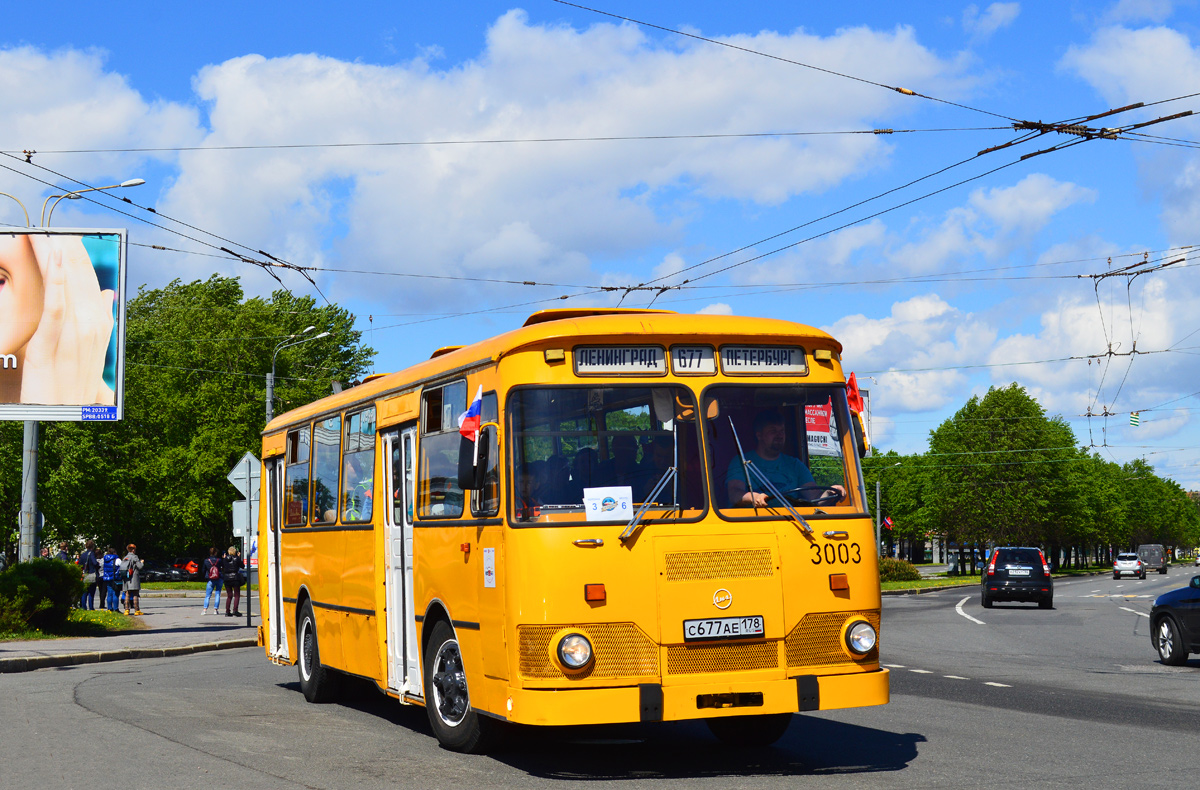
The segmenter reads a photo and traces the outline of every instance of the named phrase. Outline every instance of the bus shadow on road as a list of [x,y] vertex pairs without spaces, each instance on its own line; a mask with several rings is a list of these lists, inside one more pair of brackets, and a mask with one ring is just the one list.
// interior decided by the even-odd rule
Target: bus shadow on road
[[527,774],[541,778],[567,780],[666,779],[725,777],[785,776],[866,773],[903,770],[917,755],[917,747],[926,737],[913,733],[897,733],[798,715],[784,736],[771,747],[737,748],[721,745],[701,722],[683,722],[654,725],[616,725],[546,729],[517,727],[504,751],[494,754],[493,758]]
[[[558,727],[509,726],[502,743],[488,757],[527,774],[541,778],[577,781],[597,780],[826,775],[902,771],[918,755],[918,746],[927,739],[918,733],[899,733],[798,714],[783,737],[771,747],[737,748],[720,744],[701,721],[689,722]],[[433,738],[423,707],[403,706],[379,692],[373,683],[346,677],[337,704],[379,718],[423,736]],[[299,682],[278,683],[280,688],[300,693]]]

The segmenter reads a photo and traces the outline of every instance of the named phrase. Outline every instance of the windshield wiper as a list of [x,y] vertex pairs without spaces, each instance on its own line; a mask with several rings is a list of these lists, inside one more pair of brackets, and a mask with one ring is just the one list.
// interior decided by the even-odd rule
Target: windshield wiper
[[676,467],[672,466],[667,469],[628,524],[619,539],[622,543],[626,542],[638,528],[645,514],[651,506],[657,504],[656,498],[665,486],[674,478],[677,473]]
[[741,462],[746,473],[748,491],[753,495],[753,490],[750,480],[751,474],[760,482],[770,495],[780,502],[800,528],[806,533],[811,535],[813,531],[811,527],[803,517],[794,509],[790,503],[778,490],[774,485],[753,463],[746,458],[731,416],[729,420]]

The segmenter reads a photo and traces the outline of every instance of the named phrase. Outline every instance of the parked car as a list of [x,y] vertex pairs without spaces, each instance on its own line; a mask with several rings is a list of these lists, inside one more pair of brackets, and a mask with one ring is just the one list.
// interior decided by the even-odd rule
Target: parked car
[[1160,544],[1143,544],[1138,546],[1137,554],[1148,569],[1155,569],[1161,574],[1166,574],[1168,570],[1168,555],[1164,547]]
[[1039,547],[998,547],[991,553],[989,562],[981,578],[981,602],[983,607],[991,608],[994,601],[1036,601],[1040,608],[1053,608],[1053,581],[1050,574],[1050,568]]
[[193,558],[182,557],[176,559],[171,563],[172,567],[184,571],[187,575],[186,580],[196,581],[200,579],[200,561]]
[[176,568],[162,560],[149,559],[145,561],[140,573],[141,580],[148,582],[167,582],[186,581],[190,578],[185,570]]
[[1130,552],[1118,554],[1114,561],[1113,570],[1113,576],[1114,580],[1119,579],[1125,575],[1131,575],[1142,579],[1146,579],[1146,566],[1142,561],[1138,554]]
[[1170,591],[1161,595],[1155,600],[1150,616],[1152,642],[1163,664],[1180,665],[1187,661],[1188,653],[1200,653],[1200,576],[1194,576],[1187,587]]

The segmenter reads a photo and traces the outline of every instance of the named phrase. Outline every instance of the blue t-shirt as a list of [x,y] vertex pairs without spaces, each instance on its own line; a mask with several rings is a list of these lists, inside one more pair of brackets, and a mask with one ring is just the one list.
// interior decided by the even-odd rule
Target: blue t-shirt
[[[752,464],[782,493],[815,481],[809,469],[797,458],[782,453],[772,461],[764,459],[754,451],[748,451],[745,459]],[[735,455],[731,460],[726,473],[726,482],[735,481],[745,482],[746,477],[740,456]],[[756,492],[767,493],[759,480],[755,479],[751,486]]]

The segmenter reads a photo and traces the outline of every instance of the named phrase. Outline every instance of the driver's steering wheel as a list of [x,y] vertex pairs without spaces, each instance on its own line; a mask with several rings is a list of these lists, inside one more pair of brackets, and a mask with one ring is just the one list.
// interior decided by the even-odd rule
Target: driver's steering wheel
[[843,495],[835,489],[815,483],[807,483],[798,487],[780,492],[793,504],[802,504],[814,506],[823,506],[835,504],[841,500]]

